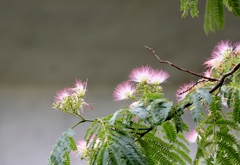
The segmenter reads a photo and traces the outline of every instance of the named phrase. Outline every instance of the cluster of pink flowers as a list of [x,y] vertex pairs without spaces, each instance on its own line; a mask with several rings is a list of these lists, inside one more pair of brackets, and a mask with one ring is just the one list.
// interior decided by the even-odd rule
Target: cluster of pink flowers
[[169,75],[167,72],[160,70],[155,70],[152,68],[148,66],[141,66],[143,67],[136,68],[131,71],[129,76],[129,80],[124,82],[123,82],[116,87],[114,91],[113,96],[116,102],[117,101],[124,100],[132,98],[133,95],[136,89],[135,84],[138,83],[142,83],[158,85],[165,82]]
[[213,68],[217,69],[223,62],[229,54],[230,53],[232,52],[233,48],[233,47],[230,41],[221,41],[214,49],[211,56],[204,64],[205,65],[207,66],[205,67]]
[[87,82],[83,82],[80,80],[76,80],[75,86],[72,88],[65,88],[61,90],[56,94],[53,106],[55,108],[61,109],[60,110],[72,113],[78,112],[78,110],[80,107],[81,109],[83,105],[86,105],[91,108],[91,106],[84,101],[84,97],[86,92]]
[[226,59],[233,55],[239,54],[240,52],[240,42],[233,44],[229,41],[222,41],[217,44],[217,45],[214,49],[212,53],[210,58],[204,63],[205,66],[209,68],[216,69],[221,66]]
[[[213,69],[217,69],[221,67],[225,60],[229,58],[231,55],[235,54],[240,53],[240,43],[233,44],[229,41],[220,41],[214,49],[212,53],[210,58],[205,62],[204,63],[207,69],[203,74],[203,76],[207,77],[212,78],[213,74],[212,76]],[[176,95],[179,101],[183,100],[186,95],[191,91],[195,90],[200,87],[201,87],[202,84],[200,83],[197,84],[192,82],[188,84],[185,84],[178,89]],[[204,79],[200,79],[199,82],[201,82],[201,80],[204,84]]]

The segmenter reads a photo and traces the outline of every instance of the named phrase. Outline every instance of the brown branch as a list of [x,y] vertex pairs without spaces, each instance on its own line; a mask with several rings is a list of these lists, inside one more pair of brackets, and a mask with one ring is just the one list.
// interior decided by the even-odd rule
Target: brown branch
[[218,82],[209,92],[210,93],[212,93],[220,87],[222,86],[226,78],[231,75],[235,72],[240,68],[240,63],[238,63],[234,68],[225,74],[220,78]]
[[[226,78],[236,72],[240,67],[240,63],[238,63],[234,68],[225,74],[220,78],[218,82],[209,92],[210,93],[212,93],[222,86]],[[192,103],[188,103],[184,105],[182,109],[184,109],[192,105]]]
[[153,55],[161,62],[159,63],[164,63],[168,64],[173,67],[179,70],[189,73],[198,77],[200,77],[206,79],[210,81],[218,81],[218,79],[207,77],[206,77],[202,75],[188,70],[180,67],[168,61],[165,61],[160,58],[159,57],[156,53],[156,51],[155,51],[151,48],[147,46],[144,47],[149,50],[153,53]]

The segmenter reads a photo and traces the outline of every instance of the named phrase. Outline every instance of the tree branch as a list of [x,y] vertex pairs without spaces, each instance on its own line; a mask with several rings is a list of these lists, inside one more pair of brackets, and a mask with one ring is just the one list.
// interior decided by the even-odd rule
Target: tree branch
[[[220,78],[218,82],[209,92],[209,93],[213,93],[215,91],[223,85],[226,78],[231,75],[235,73],[240,67],[240,63],[239,63],[233,68],[231,69],[233,70],[231,70],[225,74]],[[184,105],[183,108],[184,109],[192,105],[192,103],[188,103]]]
[[159,63],[164,63],[168,64],[173,67],[179,70],[186,72],[195,76],[200,77],[206,79],[210,81],[218,81],[218,79],[207,77],[202,75],[188,70],[180,67],[168,61],[165,61],[160,58],[159,57],[156,53],[156,51],[155,51],[151,48],[147,46],[144,47],[149,50],[153,53],[153,55],[161,62]]
[[235,72],[240,68],[240,63],[239,63],[233,68],[231,69],[233,70],[231,70],[222,76],[218,82],[209,92],[210,93],[212,93],[220,87],[222,86],[226,78],[231,75]]

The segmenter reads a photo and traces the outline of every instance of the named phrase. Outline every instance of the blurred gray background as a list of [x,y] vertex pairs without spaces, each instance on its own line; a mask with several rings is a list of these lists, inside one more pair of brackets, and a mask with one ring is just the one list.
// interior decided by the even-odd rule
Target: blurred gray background
[[[93,106],[94,110],[85,110],[84,115],[89,118],[100,117],[111,113],[129,103],[125,102],[112,102],[112,92],[118,83],[127,80],[129,72],[134,68],[144,65],[150,65],[154,68],[164,69],[172,75],[163,86],[167,97],[175,101],[175,92],[180,84],[197,78],[160,63],[156,59],[144,46],[147,45],[155,49],[162,59],[171,61],[177,65],[200,73],[204,70],[202,64],[209,56],[213,48],[219,41],[228,39],[234,42],[240,41],[240,22],[227,11],[226,16],[226,25],[224,30],[206,35],[203,29],[203,24],[205,1],[200,2],[199,7],[200,11],[199,18],[191,18],[181,19],[180,1],[162,0],[105,0],[101,1],[85,0],[0,0],[0,7],[0,165],[45,165],[55,142],[62,132],[79,121],[68,114],[52,109],[52,104],[55,93],[60,89],[74,84],[75,79],[89,80],[86,101]],[[75,129],[77,133],[77,139],[82,139],[88,124],[83,124]],[[190,124],[190,129],[195,128],[190,115],[186,114],[183,119]],[[87,163],[72,159],[73,164],[85,164]],[[194,143],[191,147],[194,156]]]

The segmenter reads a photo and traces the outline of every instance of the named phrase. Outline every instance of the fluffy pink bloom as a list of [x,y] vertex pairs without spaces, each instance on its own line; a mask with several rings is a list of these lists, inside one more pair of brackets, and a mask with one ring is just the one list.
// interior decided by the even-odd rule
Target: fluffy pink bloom
[[75,91],[77,95],[81,97],[85,95],[86,91],[87,84],[87,80],[86,82],[82,82],[81,80],[76,80],[75,87],[73,89],[74,93]]
[[133,69],[130,74],[129,77],[130,80],[136,82],[149,82],[152,76],[153,70],[151,67],[147,66],[141,66],[143,67]]
[[150,82],[151,83],[156,84],[160,84],[166,81],[166,80],[169,76],[170,75],[166,72],[162,70],[154,70],[151,75]]
[[218,68],[222,63],[225,57],[225,53],[230,50],[231,51],[233,47],[232,46],[230,41],[221,41],[214,49],[210,58],[211,59],[209,59],[203,64],[207,66],[207,67],[214,68]]
[[235,45],[235,47],[234,51],[238,53],[240,53],[240,42],[236,43],[235,43],[234,47]]
[[202,74],[206,77],[212,77],[212,69],[208,69],[210,70],[207,70]]
[[195,143],[197,139],[198,135],[198,133],[195,129],[191,131],[186,135],[186,139],[187,139],[189,143]]
[[79,140],[77,145],[77,149],[76,153],[77,151],[76,157],[79,155],[83,156],[87,154],[88,150],[87,148],[86,141],[83,140]]
[[195,84],[194,82],[189,82],[191,83],[185,84],[178,89],[176,95],[176,96],[178,99],[178,101],[180,101],[184,99],[187,94],[188,94],[191,89]]
[[55,103],[64,102],[64,99],[72,94],[72,92],[71,88],[66,88],[62,90],[61,90],[58,92],[57,93],[55,97],[54,103],[55,101]]
[[131,98],[131,97],[133,94],[135,90],[135,88],[133,84],[127,81],[126,81],[122,83],[117,86],[114,91],[113,96],[115,100],[116,101],[125,100]]
[[[94,135],[93,135],[90,140],[89,144],[87,146],[86,141],[82,140],[79,140],[77,146],[77,151],[74,151],[73,154],[77,153],[76,156],[76,157],[80,155],[82,159],[86,158],[87,155],[88,157],[88,148],[94,139]],[[94,147],[95,149],[100,142],[100,140],[101,139],[97,138],[94,145]]]

